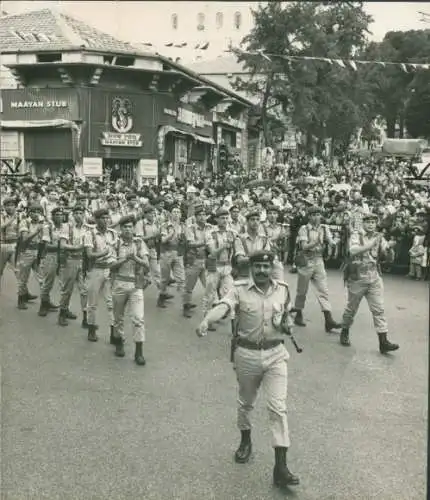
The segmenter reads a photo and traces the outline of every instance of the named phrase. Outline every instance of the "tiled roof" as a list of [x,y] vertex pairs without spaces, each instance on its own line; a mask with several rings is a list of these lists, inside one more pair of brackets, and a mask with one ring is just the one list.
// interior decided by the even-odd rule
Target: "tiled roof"
[[42,9],[34,11],[8,15],[0,17],[0,51],[4,53],[20,50],[31,51],[56,51],[82,47],[92,50],[98,50],[110,52],[141,52],[130,43],[119,40],[112,36],[96,29],[81,21],[53,9]]

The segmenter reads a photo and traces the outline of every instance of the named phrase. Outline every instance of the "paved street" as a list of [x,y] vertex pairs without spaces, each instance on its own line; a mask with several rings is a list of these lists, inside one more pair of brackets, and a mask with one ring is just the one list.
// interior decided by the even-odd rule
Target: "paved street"
[[[351,334],[352,348],[340,347],[337,336],[325,334],[315,297],[310,292],[305,317],[309,326],[296,330],[296,337],[305,350],[299,356],[289,343],[289,419],[292,442],[289,458],[292,471],[300,475],[301,485],[289,494],[282,494],[271,486],[273,459],[264,400],[261,395],[254,413],[254,458],[248,465],[235,465],[232,456],[240,438],[236,426],[236,389],[234,373],[229,362],[229,326],[226,322],[207,338],[198,339],[193,331],[198,321],[181,318],[179,300],[166,312],[155,307],[156,295],[152,287],[146,292],[147,367],[136,367],[133,361],[131,335],[126,345],[127,358],[116,359],[109,344],[106,317],[101,322],[102,341],[91,345],[79,324],[59,329],[55,312],[45,319],[37,316],[38,303],[22,313],[16,309],[16,285],[7,270],[0,297],[0,331],[2,374],[1,452],[3,500],[47,499],[144,500],[274,499],[291,498],[307,500],[424,499],[426,486],[428,370],[428,285],[393,276],[386,276],[386,300],[391,339],[400,344],[400,350],[391,356],[380,356],[367,305],[363,303]],[[339,272],[330,272],[329,283],[335,319],[341,317],[345,294]],[[295,292],[296,275],[286,275]],[[78,311],[78,302],[75,296],[72,310]],[[200,288],[194,300],[202,296]]]

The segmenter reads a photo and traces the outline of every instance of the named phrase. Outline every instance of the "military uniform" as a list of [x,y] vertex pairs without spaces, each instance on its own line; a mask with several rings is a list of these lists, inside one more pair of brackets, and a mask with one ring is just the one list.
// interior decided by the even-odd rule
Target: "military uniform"
[[[43,255],[40,262],[41,290],[41,301],[38,315],[42,317],[46,316],[48,312],[57,310],[58,306],[54,305],[50,300],[50,296],[55,280],[57,274],[59,253],[59,244],[64,222],[56,223],[50,221],[43,226],[41,242],[43,245],[42,253]],[[53,218],[63,214],[63,210],[58,207],[52,209],[51,215]]]
[[[315,286],[317,298],[325,318],[325,328],[328,333],[335,328],[339,328],[342,326],[335,322],[331,314],[332,309],[329,300],[327,276],[324,264],[323,257],[324,244],[326,241],[330,244],[334,243],[328,227],[320,224],[316,225],[309,223],[300,228],[298,233],[297,242],[301,248],[305,244],[315,244],[312,248],[307,250],[299,249],[296,260],[298,275],[295,304],[294,308],[296,312],[295,324],[299,326],[305,326],[302,315],[310,282]],[[316,207],[309,210],[310,215],[314,214],[319,216],[320,210]]]
[[[210,225],[205,223],[202,227],[196,223],[186,229],[185,234],[186,238],[185,267],[185,287],[183,297],[183,313],[185,317],[191,317],[191,310],[194,306],[191,302],[192,294],[198,280],[200,280],[204,288],[206,288],[206,256],[209,234],[211,229]],[[197,207],[195,210],[195,216],[205,212],[204,207]],[[191,249],[190,245],[200,245]]]
[[[233,285],[232,268],[232,258],[237,252],[244,254],[242,247],[238,247],[237,238],[236,234],[231,230],[222,230],[218,228],[210,232],[208,236],[207,244],[210,255],[207,262],[207,279],[203,299],[203,315],[209,310],[216,299],[217,291],[221,297],[227,294]],[[228,210],[219,210],[217,216],[228,215]],[[219,252],[219,249],[224,246],[228,247]]]
[[[103,291],[106,304],[110,320],[111,330],[111,343],[113,340],[113,326],[114,322],[110,274],[110,266],[115,261],[114,248],[118,236],[114,230],[107,228],[105,232],[101,232],[97,227],[86,232],[84,238],[84,247],[93,252],[99,252],[108,250],[108,254],[104,256],[93,259],[89,270],[87,274],[87,304],[88,340],[93,342],[98,340],[96,333],[97,326],[96,321],[96,317],[99,294],[102,289]],[[100,209],[93,214],[96,219],[108,213],[108,209]]]
[[19,236],[19,215],[16,209],[17,201],[13,198],[6,198],[3,203],[4,205],[9,204],[14,204],[15,208],[14,212],[10,217],[5,213],[1,215],[0,224],[0,281],[2,277],[7,263],[8,263],[16,274],[14,259],[16,246]]
[[[271,250],[275,253],[276,257],[274,264],[274,278],[280,280],[284,280],[284,265],[285,255],[287,251],[287,235],[285,230],[281,224],[277,222],[273,223],[267,221],[262,224],[262,232],[270,240]],[[275,212],[279,216],[279,209],[275,206],[269,206],[266,213]]]
[[[245,463],[249,460],[252,450],[250,416],[257,398],[258,390],[262,384],[266,395],[272,441],[275,453],[274,483],[280,486],[299,484],[299,479],[290,472],[286,465],[286,453],[290,443],[287,413],[287,362],[290,356],[284,345],[284,337],[281,332],[283,326],[291,327],[290,323],[285,324],[285,318],[291,309],[289,288],[286,283],[270,279],[267,290],[263,291],[250,275],[249,279],[237,280],[225,296],[220,300],[219,305],[225,304],[230,311],[236,310],[237,324],[237,346],[234,356],[238,386],[238,403],[237,424],[241,434],[241,443],[235,454],[236,463]],[[250,256],[250,264],[261,263],[273,265],[274,254],[263,252],[257,252]],[[209,322],[210,315],[220,314],[215,307],[204,321]]]
[[[32,204],[28,210],[30,218],[22,218],[19,227],[19,239],[20,243],[17,252],[17,272],[18,294],[18,308],[22,310],[27,309],[26,302],[38,297],[29,294],[28,287],[28,282],[32,268],[34,270],[39,286],[41,283],[41,278],[38,271],[35,268],[38,250],[41,241],[43,225],[43,210],[40,205]],[[34,213],[34,219],[32,216]]]
[[[145,361],[142,351],[142,347],[145,340],[144,309],[144,294],[143,290],[145,283],[143,276],[144,272],[138,264],[132,260],[128,260],[112,272],[112,290],[114,321],[114,334],[116,341],[116,355],[120,357],[124,357],[124,342],[125,338],[124,329],[124,317],[127,304],[129,305],[130,316],[133,327],[133,337],[136,345],[135,360],[137,364],[144,365]],[[115,247],[115,256],[118,261],[130,254],[134,254],[141,259],[147,259],[149,255],[148,248],[143,240],[135,237],[131,241],[126,241],[120,236]],[[129,221],[132,218],[127,216],[120,220],[119,224],[121,225]]]
[[[87,230],[83,225],[79,226],[75,223],[68,223],[63,226],[63,230],[59,238],[68,245],[76,247],[82,247],[82,250],[72,250],[60,249],[61,260],[59,276],[60,282],[60,309],[58,322],[62,326],[67,326],[67,319],[76,319],[76,315],[69,310],[70,302],[75,283],[77,283],[79,293],[84,326],[87,324],[86,312],[87,306],[87,285],[83,273],[83,247]],[[79,211],[84,212],[83,207],[75,206],[72,213]]]
[[[345,270],[345,276],[348,293],[347,304],[343,316],[340,340],[341,345],[350,346],[349,331],[359,307],[361,300],[365,297],[372,315],[375,328],[379,338],[379,345],[381,353],[397,350],[400,346],[391,343],[387,339],[388,327],[384,307],[384,295],[383,282],[378,261],[380,256],[389,252],[390,246],[381,234],[369,233],[362,231],[352,233],[349,244],[349,251],[369,246],[368,250],[350,257]],[[363,225],[369,220],[377,220],[377,215],[367,214],[363,218]],[[378,239],[375,245],[370,246],[376,237]]]
[[[155,219],[151,222],[147,219],[143,219],[136,230],[136,236],[142,238],[148,248],[149,256],[148,254],[151,278],[153,282],[159,290],[161,283],[161,272],[158,252],[160,235],[160,228]],[[152,207],[148,207],[144,210],[147,215],[150,212],[155,214],[155,209]]]
[[[171,221],[161,225],[161,253],[160,260],[161,276],[160,293],[157,305],[160,307],[166,307],[166,300],[171,297],[166,292],[171,279],[171,272],[176,283],[178,292],[182,292],[185,280],[185,275],[183,255],[185,247],[185,229],[182,223],[179,222],[175,223]],[[169,235],[170,237],[166,239]]]

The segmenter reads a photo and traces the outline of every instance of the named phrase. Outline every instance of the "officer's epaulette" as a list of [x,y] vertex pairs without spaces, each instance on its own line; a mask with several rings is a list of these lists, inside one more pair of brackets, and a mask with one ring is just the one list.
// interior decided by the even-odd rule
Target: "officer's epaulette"
[[277,282],[278,284],[287,288],[289,288],[288,282],[287,284],[286,282],[281,280],[277,280]]
[[236,280],[232,283],[234,283],[234,286],[241,286],[248,285],[249,283],[249,279],[238,279],[240,280]]

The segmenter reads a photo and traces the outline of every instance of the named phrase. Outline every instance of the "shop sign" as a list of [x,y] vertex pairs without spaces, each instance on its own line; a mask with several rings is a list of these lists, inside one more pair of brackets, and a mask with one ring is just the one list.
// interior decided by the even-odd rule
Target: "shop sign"
[[178,108],[178,111],[165,108],[163,113],[171,116],[175,116],[178,122],[186,124],[196,128],[212,127],[212,124],[210,121],[206,120],[204,115],[193,112],[193,111],[182,108]]
[[68,102],[63,100],[61,101],[45,101],[10,101],[10,108],[14,109],[31,108],[68,108]]
[[101,139],[101,144],[105,146],[111,146],[134,147],[142,147],[141,134],[134,133],[126,134],[117,133],[111,132],[102,132],[103,137]]
[[83,157],[83,175],[86,177],[101,177],[103,174],[102,162],[103,162],[102,158],[95,157],[89,158],[91,157]]
[[242,129],[246,128],[244,120],[240,120],[225,116],[223,116],[220,114],[216,112],[214,112],[214,121],[218,121],[217,122],[226,124],[236,128]]
[[112,100],[111,123],[112,127],[115,132],[103,132],[101,140],[102,145],[107,146],[138,147],[142,147],[141,134],[133,133],[128,133],[133,127],[134,121],[132,111],[132,104],[129,98],[124,98],[116,97]]

